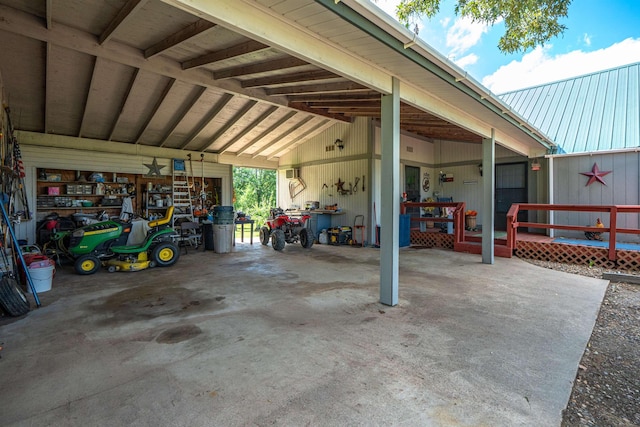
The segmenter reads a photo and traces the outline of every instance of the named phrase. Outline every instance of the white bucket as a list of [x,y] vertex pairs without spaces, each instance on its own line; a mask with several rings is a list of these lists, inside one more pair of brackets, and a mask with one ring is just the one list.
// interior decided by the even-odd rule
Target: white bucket
[[223,225],[213,224],[214,250],[215,253],[230,253],[232,250],[233,236],[235,225],[229,224]]
[[[51,290],[54,270],[54,266],[50,265],[45,267],[39,267],[35,268],[29,267],[29,272],[34,286],[37,293],[45,292]],[[27,282],[27,292],[32,293],[31,287]]]

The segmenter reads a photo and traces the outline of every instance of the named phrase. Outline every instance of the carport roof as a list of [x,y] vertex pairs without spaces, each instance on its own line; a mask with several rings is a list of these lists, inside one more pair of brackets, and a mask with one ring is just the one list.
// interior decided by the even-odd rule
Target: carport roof
[[512,109],[367,0],[297,0],[191,0],[62,0],[39,2],[28,0],[0,0],[0,68],[15,127],[24,131],[87,138],[88,144],[110,141],[225,155],[228,162],[241,165],[253,159],[276,161],[284,153],[336,123],[350,121],[355,117],[380,117],[380,96],[389,93],[393,75],[401,81],[401,129],[432,139],[479,142],[495,128],[497,142],[524,155],[543,152],[553,143]]

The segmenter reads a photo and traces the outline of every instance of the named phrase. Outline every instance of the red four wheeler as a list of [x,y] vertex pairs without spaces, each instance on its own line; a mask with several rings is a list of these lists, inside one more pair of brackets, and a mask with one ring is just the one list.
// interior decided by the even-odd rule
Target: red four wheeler
[[266,225],[260,228],[260,240],[263,245],[268,245],[270,238],[273,249],[280,251],[284,249],[286,243],[295,243],[299,241],[304,248],[311,248],[314,242],[314,237],[312,232],[308,226],[311,216],[307,214],[299,216],[292,217],[288,215],[280,208],[272,208]]

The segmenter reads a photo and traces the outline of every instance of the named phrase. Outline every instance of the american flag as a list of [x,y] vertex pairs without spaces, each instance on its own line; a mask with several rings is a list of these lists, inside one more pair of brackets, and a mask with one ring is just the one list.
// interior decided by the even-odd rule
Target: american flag
[[14,169],[16,174],[21,178],[25,178],[26,175],[24,165],[22,160],[21,153],[18,142],[14,142]]

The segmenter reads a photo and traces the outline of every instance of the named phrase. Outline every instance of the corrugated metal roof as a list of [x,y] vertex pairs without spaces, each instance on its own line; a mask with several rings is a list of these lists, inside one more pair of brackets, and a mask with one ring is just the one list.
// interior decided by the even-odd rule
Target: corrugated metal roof
[[613,150],[640,147],[640,62],[608,70],[498,95],[501,99],[543,132],[557,144],[560,153],[574,153]]

